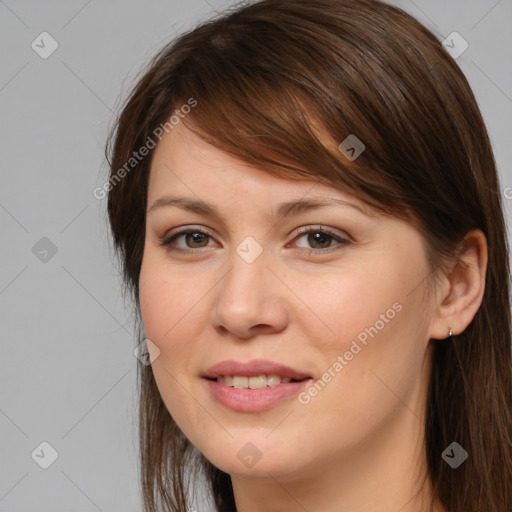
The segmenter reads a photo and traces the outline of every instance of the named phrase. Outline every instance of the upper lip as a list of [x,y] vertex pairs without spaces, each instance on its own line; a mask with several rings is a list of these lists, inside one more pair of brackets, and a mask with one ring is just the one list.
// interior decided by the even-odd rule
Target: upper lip
[[266,360],[254,360],[246,362],[240,362],[232,360],[227,360],[216,364],[209,368],[202,376],[206,378],[213,379],[219,376],[243,376],[252,377],[262,375],[277,375],[283,377],[288,377],[295,380],[302,380],[311,376],[294,369],[286,365]]

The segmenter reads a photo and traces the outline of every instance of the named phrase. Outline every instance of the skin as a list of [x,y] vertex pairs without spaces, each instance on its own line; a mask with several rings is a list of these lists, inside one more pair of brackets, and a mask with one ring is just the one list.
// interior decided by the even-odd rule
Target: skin
[[[207,201],[217,207],[225,221],[171,206],[152,209],[147,213],[146,240],[139,284],[141,312],[147,338],[154,344],[152,369],[164,403],[185,435],[214,465],[231,475],[238,512],[321,511],[328,512],[425,511],[430,495],[424,451],[425,408],[433,339],[445,339],[450,325],[455,335],[466,329],[482,301],[487,256],[485,238],[478,230],[466,236],[466,252],[439,280],[433,294],[426,288],[430,274],[422,235],[409,223],[377,214],[347,192],[315,182],[279,179],[233,158],[204,142],[180,124],[162,139],[153,156],[148,193],[148,211],[157,199],[169,194]],[[214,401],[200,375],[215,363],[228,359],[246,361],[257,358],[281,362],[319,379],[346,352],[362,330],[373,325],[397,302],[402,308],[366,344],[307,405],[293,397],[263,412],[236,412]],[[367,209],[369,216],[353,207],[338,204],[276,218],[277,206],[283,201],[308,197],[335,197]],[[161,240],[177,227],[201,228],[210,235],[193,239],[184,235],[174,240],[173,247],[196,251],[185,255],[161,245]],[[250,265],[236,253],[236,247],[249,235],[261,245],[263,253]],[[261,452],[261,459],[250,468],[243,464],[236,453],[250,441]],[[295,231],[303,225],[325,234],[320,225],[349,243],[341,243],[335,238],[318,239]],[[433,510],[444,511],[438,502]]]

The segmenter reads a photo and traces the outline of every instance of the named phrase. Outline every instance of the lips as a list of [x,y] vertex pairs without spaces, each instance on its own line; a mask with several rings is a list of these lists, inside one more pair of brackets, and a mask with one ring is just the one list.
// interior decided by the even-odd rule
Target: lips
[[293,380],[299,381],[312,377],[308,374],[283,364],[265,360],[253,360],[245,363],[231,360],[227,360],[216,364],[209,368],[201,377],[209,379],[215,379],[220,376],[233,376],[256,377],[262,375],[277,375],[281,377],[287,377]]

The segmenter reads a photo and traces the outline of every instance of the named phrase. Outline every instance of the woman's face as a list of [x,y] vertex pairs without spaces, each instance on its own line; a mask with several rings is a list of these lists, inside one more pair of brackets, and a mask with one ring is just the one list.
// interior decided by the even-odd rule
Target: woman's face
[[[306,475],[330,464],[374,456],[376,447],[396,440],[395,454],[402,449],[398,440],[416,435],[422,423],[430,357],[428,345],[433,309],[425,294],[429,274],[422,237],[409,223],[372,212],[362,203],[344,191],[312,181],[294,181],[275,177],[236,160],[197,138],[181,124],[164,137],[155,150],[150,173],[145,247],[140,278],[140,304],[145,331],[154,360],[151,367],[164,403],[183,433],[215,466],[235,476]],[[220,374],[237,375],[232,386],[206,378],[212,367],[226,361],[248,365],[243,368],[220,368]],[[287,371],[271,364],[287,366],[308,379],[289,383],[257,378],[261,374],[285,375]],[[301,201],[336,200],[327,205],[307,208]],[[280,205],[298,201],[300,205],[290,210]],[[184,199],[172,204],[167,196]]]

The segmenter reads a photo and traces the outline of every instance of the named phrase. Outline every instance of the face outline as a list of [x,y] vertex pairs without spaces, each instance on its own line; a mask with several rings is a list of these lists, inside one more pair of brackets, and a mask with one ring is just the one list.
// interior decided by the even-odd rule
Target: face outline
[[[217,206],[226,222],[175,207],[158,207],[147,213],[146,239],[139,283],[140,308],[146,336],[160,350],[152,368],[162,399],[180,429],[202,454],[224,472],[241,477],[268,478],[269,473],[284,482],[308,478],[333,465],[342,470],[384,454],[401,437],[400,451],[413,446],[419,451],[423,443],[421,427],[430,366],[429,337],[434,308],[425,297],[429,272],[422,235],[407,222],[376,214],[368,216],[353,207],[335,205],[277,218],[275,214],[280,202],[305,198],[338,198],[364,207],[363,203],[340,189],[310,181],[294,181],[277,178],[236,160],[205,143],[179,124],[158,145],[153,156],[148,192],[148,209],[165,194],[205,200]],[[248,361],[252,359],[265,359],[285,364],[325,382],[330,369],[331,379],[317,394],[291,398],[261,412],[234,412],[214,400],[202,375],[211,365],[226,360]],[[174,246],[196,251],[197,255],[169,251],[160,241],[179,230],[207,231],[206,241],[187,247],[185,235],[174,241]],[[249,264],[235,250],[250,235],[263,247],[263,253]],[[299,226],[320,233],[332,232],[347,244],[332,239],[312,245],[311,235],[296,233]],[[251,442],[259,459],[253,466],[244,464],[239,454]],[[367,333],[366,344],[361,341],[363,331]],[[317,254],[307,254],[316,247]]]

